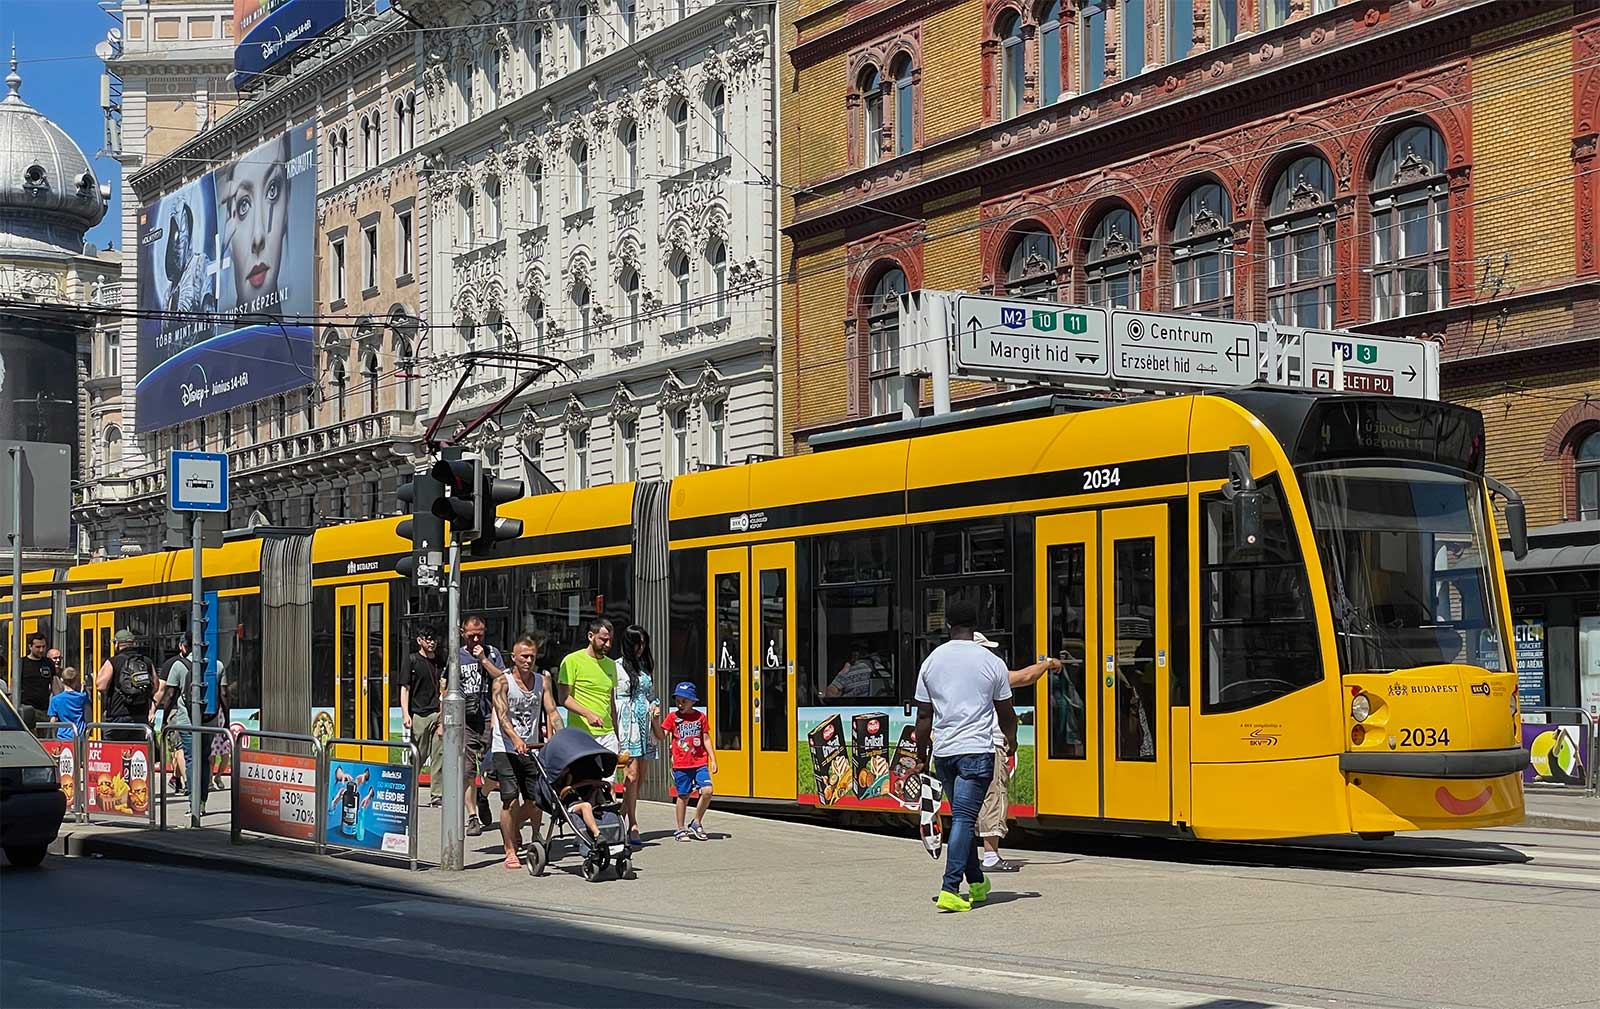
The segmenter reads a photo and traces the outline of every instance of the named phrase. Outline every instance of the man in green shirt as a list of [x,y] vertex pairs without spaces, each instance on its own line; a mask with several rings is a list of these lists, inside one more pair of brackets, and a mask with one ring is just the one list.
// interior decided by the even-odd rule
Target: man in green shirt
[[561,662],[557,678],[557,701],[573,714],[568,719],[569,725],[585,729],[610,750],[617,752],[619,747],[616,726],[615,690],[617,679],[615,663],[609,656],[613,633],[612,626],[608,620],[598,617],[590,621],[587,632],[588,647],[568,654]]

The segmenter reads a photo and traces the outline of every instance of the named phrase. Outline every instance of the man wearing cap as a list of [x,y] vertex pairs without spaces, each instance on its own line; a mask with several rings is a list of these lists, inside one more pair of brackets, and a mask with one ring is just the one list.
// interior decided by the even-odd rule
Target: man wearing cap
[[[105,722],[148,726],[152,721],[154,700],[158,678],[154,662],[138,645],[135,637],[129,629],[123,627],[114,637],[116,652],[103,663],[96,676],[96,689],[104,695],[103,718]],[[103,738],[109,741],[140,741],[146,738],[139,730],[104,730]]]
[[[932,770],[942,784],[952,812],[944,879],[935,903],[940,911],[960,912],[986,900],[992,887],[981,869],[975,823],[995,773],[996,739],[1002,739],[1005,754],[1015,753],[1017,723],[1006,665],[976,640],[977,609],[970,600],[958,599],[948,602],[945,613],[951,639],[932,651],[919,670],[914,697],[919,709],[915,731],[919,766],[928,768],[931,742]],[[970,887],[966,898],[959,893],[963,877]]]
[[[674,835],[677,841],[706,840],[708,836],[703,829],[703,820],[710,803],[713,791],[711,775],[716,771],[715,756],[706,739],[707,726],[705,714],[694,707],[699,701],[695,684],[684,680],[674,687],[675,709],[663,719],[658,730],[661,738],[671,748],[676,802],[676,829]],[[698,790],[699,795],[694,819],[685,823],[689,796]]]
[[[997,729],[994,739],[995,756],[994,774],[976,820],[977,834],[983,846],[981,862],[984,872],[1017,871],[1018,865],[1001,858],[998,845],[1008,829],[1009,786],[1016,752],[1007,750],[1005,735]],[[1031,686],[1048,673],[1060,672],[1062,665],[1056,658],[1046,658],[1026,668],[1007,672],[1009,685],[1013,691]],[[980,632],[974,632],[973,641],[991,650],[998,649],[998,643],[987,638]]]

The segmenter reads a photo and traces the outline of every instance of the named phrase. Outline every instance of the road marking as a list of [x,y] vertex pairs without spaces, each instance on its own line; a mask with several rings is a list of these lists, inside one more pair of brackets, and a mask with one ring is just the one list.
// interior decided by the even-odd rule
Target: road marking
[[[607,936],[632,937],[699,955],[711,952],[752,962],[815,972],[831,972],[891,981],[1032,998],[1043,1001],[1090,1002],[1111,1009],[1218,1009],[1233,1005],[1262,1009],[1296,1009],[1297,1005],[1246,997],[1237,1001],[1208,993],[1139,987],[1082,978],[993,968],[961,963],[947,964],[879,953],[872,954],[835,948],[809,950],[786,944],[712,932],[691,934],[682,930],[668,932],[608,921],[604,927]],[[453,924],[506,926],[509,912],[412,899],[371,906],[371,910],[407,916],[425,917]],[[571,912],[541,912],[541,916],[592,929],[582,914]]]
[[1557,852],[1544,849],[1533,848],[1518,846],[1510,846],[1515,850],[1532,858],[1537,862],[1557,863],[1566,860],[1600,864],[1600,853],[1596,853],[1561,851]]
[[1378,873],[1392,875],[1414,875],[1427,876],[1440,874],[1484,877],[1491,881],[1517,881],[1583,884],[1600,890],[1600,873],[1584,872],[1565,872],[1516,866],[1476,865],[1455,865],[1373,870]]

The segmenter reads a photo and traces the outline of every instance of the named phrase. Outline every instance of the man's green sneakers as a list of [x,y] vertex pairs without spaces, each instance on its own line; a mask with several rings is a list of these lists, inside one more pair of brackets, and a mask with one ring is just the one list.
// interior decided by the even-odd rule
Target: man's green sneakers
[[941,891],[936,900],[937,909],[942,912],[963,912],[972,910],[972,903],[949,891]]
[[972,906],[986,901],[992,888],[992,882],[987,878],[970,885],[969,901]]

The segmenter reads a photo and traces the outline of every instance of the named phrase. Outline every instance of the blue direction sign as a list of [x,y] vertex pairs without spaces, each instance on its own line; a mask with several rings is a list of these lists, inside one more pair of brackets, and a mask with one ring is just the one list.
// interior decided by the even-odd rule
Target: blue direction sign
[[229,508],[228,473],[228,458],[226,454],[177,451],[171,453],[169,472],[169,507],[175,511],[207,511],[226,512]]

